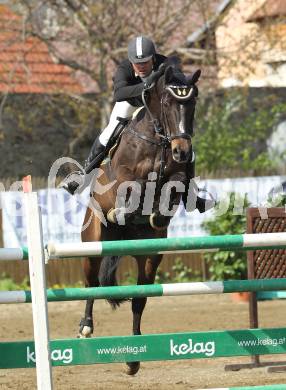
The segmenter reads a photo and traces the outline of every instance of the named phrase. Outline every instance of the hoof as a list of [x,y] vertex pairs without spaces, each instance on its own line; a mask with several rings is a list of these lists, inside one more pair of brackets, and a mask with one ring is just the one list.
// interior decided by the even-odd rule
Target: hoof
[[88,326],[84,326],[82,330],[81,329],[77,337],[78,338],[89,338],[91,337],[92,331],[91,327]]
[[154,230],[166,230],[168,227],[170,220],[170,218],[168,217],[162,216],[155,213],[152,213],[149,218],[149,222],[151,226]]
[[84,335],[80,333],[77,335],[77,338],[81,338],[82,339],[87,338],[91,338],[91,334],[87,335]]
[[129,224],[134,218],[134,216],[131,212],[130,214],[126,213],[126,209],[124,208],[111,208],[107,213],[106,217],[108,221],[109,222],[115,224],[121,225],[125,225],[127,221]]
[[127,371],[125,372],[129,375],[134,375],[139,371],[140,367],[140,362],[128,362],[130,363],[126,363],[128,367],[127,366]]
[[107,214],[107,220],[112,223],[117,223],[115,209],[113,208],[109,210]]

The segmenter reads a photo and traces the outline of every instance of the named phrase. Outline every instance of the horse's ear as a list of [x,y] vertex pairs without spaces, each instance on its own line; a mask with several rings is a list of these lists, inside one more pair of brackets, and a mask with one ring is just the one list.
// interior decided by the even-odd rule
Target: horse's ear
[[192,85],[196,84],[199,79],[201,74],[201,70],[199,69],[189,78],[188,79],[188,85]]
[[174,74],[173,68],[172,66],[168,66],[166,70],[164,75],[165,77],[165,84],[170,84],[173,78],[173,74]]

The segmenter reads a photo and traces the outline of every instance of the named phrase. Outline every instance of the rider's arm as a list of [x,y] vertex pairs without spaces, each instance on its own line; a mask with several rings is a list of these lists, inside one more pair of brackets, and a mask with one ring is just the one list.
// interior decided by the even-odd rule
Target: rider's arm
[[144,83],[140,82],[134,85],[134,77],[126,67],[120,64],[116,72],[113,80],[114,84],[114,101],[123,101],[129,99],[129,98],[140,97],[142,93],[144,87]]

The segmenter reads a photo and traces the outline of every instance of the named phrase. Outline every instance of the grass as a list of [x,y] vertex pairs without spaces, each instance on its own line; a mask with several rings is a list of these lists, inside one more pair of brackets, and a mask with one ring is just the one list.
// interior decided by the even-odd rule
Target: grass
[[[17,283],[8,275],[4,273],[0,276],[0,291],[5,291],[26,290],[30,290],[30,282],[28,277],[25,277],[22,282],[18,283]],[[75,288],[84,287],[83,283],[80,281],[71,285],[65,284],[55,284],[51,286],[49,286],[49,288],[56,289],[75,287]]]

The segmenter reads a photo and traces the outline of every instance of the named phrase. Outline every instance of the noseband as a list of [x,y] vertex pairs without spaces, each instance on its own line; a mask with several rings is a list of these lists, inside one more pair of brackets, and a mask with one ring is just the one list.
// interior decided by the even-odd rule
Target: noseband
[[[142,90],[142,101],[147,113],[149,116],[155,132],[160,138],[160,141],[154,139],[143,134],[138,133],[135,129],[129,127],[128,131],[135,135],[135,136],[148,142],[155,145],[160,146],[164,149],[170,148],[171,142],[176,139],[184,139],[191,140],[192,136],[188,133],[184,132],[178,134],[172,135],[168,131],[168,126],[166,125],[168,122],[168,117],[164,108],[164,99],[166,96],[165,91],[170,95],[174,97],[176,101],[180,104],[180,111],[182,111],[184,103],[191,99],[194,90],[193,86],[181,85],[169,85],[169,84],[164,87],[164,90],[160,99],[160,119],[154,117],[152,113],[149,108],[145,98],[145,94],[146,90]],[[156,89],[157,96],[159,94]],[[162,126],[163,123],[166,126]]]
[[[157,180],[156,193],[160,190],[162,186],[164,178],[164,172],[166,165],[166,153],[167,149],[171,147],[171,142],[175,139],[184,139],[191,140],[191,134],[184,133],[173,135],[169,134],[166,130],[167,126],[163,126],[160,124],[168,122],[166,113],[164,109],[164,96],[161,96],[160,101],[160,120],[154,117],[149,108],[145,98],[145,92],[143,89],[142,94],[142,99],[145,109],[149,116],[155,132],[160,138],[160,141],[155,140],[155,139],[139,133],[133,128],[129,127],[127,131],[133,134],[137,137],[147,142],[161,147],[161,153],[159,173]],[[192,94],[193,88],[191,87],[186,87],[168,86],[163,89],[182,103],[190,99]]]
[[[142,100],[145,108],[150,118],[154,128],[155,133],[161,138],[161,142],[155,142],[152,138],[152,142],[158,145],[170,146],[171,142],[176,139],[184,139],[191,140],[191,135],[186,133],[182,133],[173,135],[167,132],[167,126],[163,126],[160,124],[168,122],[166,112],[164,109],[164,96],[161,97],[160,102],[160,120],[154,117],[149,108],[145,98],[145,92],[143,89],[142,96]],[[191,99],[193,88],[186,86],[175,86],[167,85],[164,89],[172,96],[177,100],[182,107],[183,103]]]

